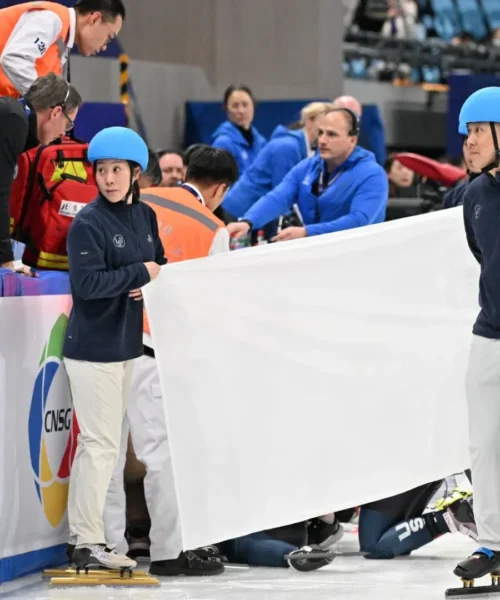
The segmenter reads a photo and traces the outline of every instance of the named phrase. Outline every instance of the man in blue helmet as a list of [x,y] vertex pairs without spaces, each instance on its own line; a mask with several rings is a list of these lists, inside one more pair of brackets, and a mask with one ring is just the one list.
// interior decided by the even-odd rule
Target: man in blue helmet
[[129,569],[136,566],[136,562],[115,552],[106,545],[103,521],[104,506],[113,471],[119,456],[122,427],[131,386],[133,361],[144,353],[142,288],[158,276],[161,266],[167,262],[159,235],[156,215],[152,208],[141,202],[138,182],[141,172],[147,171],[149,158],[147,146],[137,133],[127,128],[113,127],[101,131],[90,142],[87,158],[94,164],[94,173],[99,193],[97,199],[83,208],[75,218],[68,235],[67,245],[73,306],[70,315],[63,349],[64,363],[69,379],[74,406],[80,429],[78,444],[70,479],[68,506],[70,538],[68,552],[77,568],[95,566],[116,569]]
[[480,548],[455,568],[454,574],[466,580],[472,580],[496,572],[500,573],[500,289],[500,243],[499,212],[500,190],[500,87],[488,87],[480,90],[471,95],[463,105],[460,115],[461,132],[467,127],[469,158],[472,167],[483,174],[469,183],[464,198],[464,220],[467,239],[471,251],[481,266],[479,293],[480,312],[473,327],[473,338],[466,380],[466,391],[469,420],[469,444],[474,492],[474,510]]

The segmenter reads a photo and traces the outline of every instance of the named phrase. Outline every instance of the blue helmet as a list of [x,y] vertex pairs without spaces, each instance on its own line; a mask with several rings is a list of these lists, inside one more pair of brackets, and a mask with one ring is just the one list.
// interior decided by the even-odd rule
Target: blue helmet
[[464,103],[460,112],[459,121],[459,133],[467,135],[467,124],[478,122],[500,123],[500,87],[487,87],[474,92]]
[[132,129],[121,127],[111,127],[102,130],[94,136],[90,143],[88,150],[88,158],[90,162],[107,159],[132,161],[138,164],[144,173],[147,169],[149,158],[148,149],[146,144],[142,138]]

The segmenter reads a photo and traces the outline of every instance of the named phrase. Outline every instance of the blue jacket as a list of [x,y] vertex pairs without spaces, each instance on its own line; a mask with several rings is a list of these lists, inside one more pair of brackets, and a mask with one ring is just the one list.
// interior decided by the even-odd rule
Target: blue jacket
[[280,125],[274,131],[270,141],[266,145],[250,167],[245,172],[227,194],[223,203],[223,208],[231,215],[237,218],[241,217],[256,201],[277,186],[294,166],[307,157],[307,148],[305,135],[302,130],[291,131],[287,128]]
[[144,263],[154,261],[161,265],[167,263],[159,235],[155,212],[147,204],[137,203],[126,205],[122,203],[113,204],[99,196],[95,201],[83,208],[76,217],[69,231],[67,245],[73,306],[69,319],[64,346],[63,355],[71,359],[98,362],[118,362],[133,359],[143,354],[143,302],[129,298],[128,292],[142,287],[151,280]]
[[500,176],[494,177],[489,174],[483,174],[476,178],[467,185],[464,200],[463,208],[465,229],[469,248],[480,265],[479,296],[479,304],[481,309],[473,328],[473,334],[492,339],[500,339],[500,233],[498,225],[498,210],[500,194]]
[[373,153],[357,147],[345,162],[329,174],[328,184],[319,196],[315,193],[321,173],[325,168],[324,162],[318,155],[304,160],[291,170],[280,185],[260,199],[243,217],[252,222],[254,229],[259,229],[265,224],[282,214],[286,214],[296,202],[301,213],[308,236],[324,234],[353,228],[384,221],[388,196],[388,181],[384,169],[376,162]]
[[217,128],[212,137],[212,146],[227,150],[233,155],[237,162],[239,170],[240,177],[253,162],[266,143],[266,140],[253,125],[251,128],[254,137],[253,144],[251,147],[238,128],[238,127],[229,121],[225,121]]

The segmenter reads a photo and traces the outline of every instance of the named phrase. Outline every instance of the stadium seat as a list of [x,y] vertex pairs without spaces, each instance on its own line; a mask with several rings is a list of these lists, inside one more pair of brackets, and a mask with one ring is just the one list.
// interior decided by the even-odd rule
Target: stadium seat
[[446,40],[449,40],[460,32],[462,29],[458,14],[453,0],[432,0],[431,3],[435,16],[434,21],[434,26],[439,36]]
[[481,8],[478,3],[478,0],[456,0],[459,16],[462,23],[462,29],[470,34],[478,41],[482,40],[487,36],[488,32]]
[[499,0],[482,0],[483,7],[488,24],[491,30],[495,29],[500,28],[500,4]]

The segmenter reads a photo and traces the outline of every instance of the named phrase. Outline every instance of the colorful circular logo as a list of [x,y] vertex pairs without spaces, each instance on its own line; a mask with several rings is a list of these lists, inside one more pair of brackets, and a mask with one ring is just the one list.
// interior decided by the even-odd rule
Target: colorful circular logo
[[73,414],[69,384],[65,370],[62,366],[62,355],[64,336],[67,324],[67,315],[61,314],[54,325],[42,354],[32,396],[28,427],[31,463],[34,475],[35,488],[48,522],[55,528],[61,523],[65,514],[67,503],[70,471],[77,445],[77,424]]

